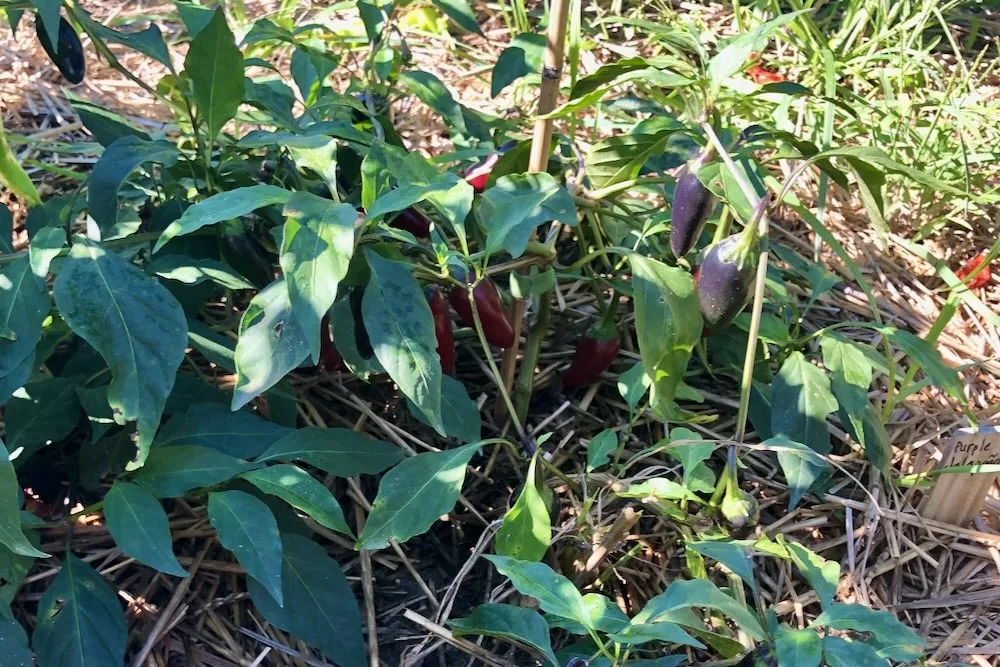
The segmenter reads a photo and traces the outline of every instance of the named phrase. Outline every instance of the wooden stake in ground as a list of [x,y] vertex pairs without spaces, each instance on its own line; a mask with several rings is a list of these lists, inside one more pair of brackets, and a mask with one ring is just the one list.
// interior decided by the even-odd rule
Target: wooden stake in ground
[[[956,472],[942,474],[936,478],[934,486],[920,507],[920,514],[924,517],[957,525],[963,525],[971,521],[979,514],[990,489],[1000,476],[996,474]],[[979,428],[961,428],[955,432],[938,467],[943,468],[961,466],[989,465],[1000,464],[1000,426],[984,426]]]
[[[547,36],[547,43],[544,55],[537,115],[534,128],[529,164],[529,173],[544,172],[547,166],[553,129],[553,119],[543,117],[556,108],[562,75],[568,16],[571,0],[551,0],[549,15],[550,19]],[[512,389],[526,305],[524,300],[514,298],[512,302],[510,316],[514,332],[514,344],[503,352],[501,369],[505,388],[508,393]],[[547,293],[540,298],[551,298],[551,294]],[[497,403],[498,414],[503,404]]]

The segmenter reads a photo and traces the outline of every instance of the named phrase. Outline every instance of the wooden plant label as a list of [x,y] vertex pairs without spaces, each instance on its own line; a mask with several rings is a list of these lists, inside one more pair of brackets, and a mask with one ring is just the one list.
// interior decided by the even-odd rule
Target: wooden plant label
[[[925,498],[920,508],[921,515],[927,518],[962,526],[973,520],[978,514],[992,485],[998,480],[998,474],[980,473],[957,473],[943,473],[937,477],[932,490]],[[1000,426],[983,426],[978,428],[961,428],[956,431],[946,449],[938,468],[987,464],[1000,464]]]

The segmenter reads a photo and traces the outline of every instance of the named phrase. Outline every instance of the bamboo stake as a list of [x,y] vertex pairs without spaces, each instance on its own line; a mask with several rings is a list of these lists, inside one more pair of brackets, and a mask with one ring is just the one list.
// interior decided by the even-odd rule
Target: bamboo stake
[[[544,117],[556,108],[561,82],[569,10],[572,0],[551,0],[547,43],[544,55],[537,115],[534,127],[528,172],[536,173],[545,171],[550,153],[554,119]],[[526,306],[525,300],[514,298],[510,310],[510,318],[514,333],[514,344],[503,352],[501,370],[504,386],[508,392],[512,390]],[[498,417],[503,408],[503,403],[498,403],[496,408]],[[541,298],[550,298],[551,294],[547,293]]]

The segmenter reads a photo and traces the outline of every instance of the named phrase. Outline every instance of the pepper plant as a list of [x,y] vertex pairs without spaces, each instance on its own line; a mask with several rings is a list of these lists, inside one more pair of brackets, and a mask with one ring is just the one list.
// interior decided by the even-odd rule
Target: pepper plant
[[[323,26],[260,19],[238,43],[223,11],[178,3],[189,47],[181,67],[155,25],[127,33],[98,24],[77,4],[32,3],[50,40],[73,26],[89,35],[98,54],[154,95],[173,113],[176,132],[151,135],[110,110],[70,98],[102,153],[81,189],[42,201],[5,143],[0,145],[0,174],[26,207],[27,248],[14,248],[12,215],[0,207],[3,335],[0,339],[0,399],[6,403],[6,446],[0,449],[2,615],[36,559],[58,557],[63,567],[40,602],[30,644],[41,665],[123,664],[127,633],[122,611],[107,581],[71,551],[40,552],[38,534],[47,522],[76,518],[28,514],[20,487],[56,474],[71,500],[102,516],[121,553],[170,577],[189,573],[174,553],[164,504],[181,497],[203,503],[220,540],[246,571],[249,594],[261,616],[346,666],[367,664],[359,605],[340,567],[309,534],[300,517],[354,540],[357,550],[378,550],[421,534],[456,505],[469,463],[486,447],[507,447],[529,469],[528,482],[501,524],[491,561],[522,593],[538,598],[543,614],[491,604],[452,624],[454,631],[514,638],[558,665],[548,635],[553,628],[584,639],[560,655],[593,658],[591,664],[678,664],[674,658],[642,662],[644,655],[685,647],[736,656],[744,647],[726,621],[705,625],[707,608],[780,655],[798,649],[835,666],[857,656],[877,661],[911,659],[920,641],[887,615],[832,601],[837,573],[799,545],[730,539],[728,533],[754,524],[753,498],[740,489],[738,453],[749,446],[775,454],[790,489],[789,507],[824,485],[832,446],[826,421],[833,412],[879,470],[887,471],[890,449],[883,424],[896,403],[914,391],[917,368],[960,402],[962,385],[926,340],[881,322],[844,324],[881,335],[884,356],[839,335],[840,325],[807,332],[793,287],[811,293],[806,312],[836,281],[767,239],[772,203],[797,213],[868,289],[855,263],[792,190],[798,175],[815,168],[835,183],[859,187],[865,205],[877,213],[884,173],[901,173],[924,187],[953,192],[954,186],[898,164],[873,147],[826,149],[767,126],[741,127],[736,119],[748,100],[732,84],[771,37],[802,14],[781,15],[711,50],[696,30],[647,26],[656,55],[623,59],[575,80],[553,118],[573,120],[580,137],[556,134],[546,171],[528,172],[528,128],[463,105],[434,74],[411,67],[393,3],[357,3],[367,37],[363,63],[341,91],[330,83],[350,43]],[[668,451],[683,463],[683,477],[622,484],[615,497],[685,526],[696,513],[713,522],[715,533],[702,541],[686,526],[692,580],[675,582],[631,618],[598,593],[580,594],[570,581],[540,563],[552,541],[545,477],[560,475],[525,429],[535,360],[552,323],[552,287],[582,280],[602,306],[560,383],[569,396],[611,372],[634,416],[650,411],[671,428],[649,451]],[[419,454],[351,430],[300,424],[292,378],[317,377],[346,384],[388,375],[412,418],[426,425],[436,448]],[[753,549],[792,561],[820,595],[824,613],[805,631],[782,627],[757,598],[749,559]],[[704,441],[682,426],[715,418],[692,410],[699,371],[742,383],[739,430],[728,443]],[[402,97],[417,97],[446,123],[454,150],[432,158],[410,151],[392,126],[393,108]],[[381,475],[379,490],[357,536],[336,498],[312,470],[337,478]],[[500,413],[514,425],[515,441],[484,437],[480,412],[460,378],[481,363],[489,370]],[[493,90],[526,85],[540,63],[538,37],[523,32],[495,64]],[[509,391],[494,352],[518,343],[506,303],[530,301],[525,380]],[[593,438],[585,465],[627,478],[633,462],[622,454],[627,425]],[[169,71],[155,86],[139,81],[116,61],[108,42],[137,50]],[[596,107],[623,132],[591,142],[585,118]],[[774,82],[752,92],[761,103],[813,93]],[[478,30],[469,6],[453,1],[437,3],[458,27]],[[626,370],[617,356],[632,319],[641,362]],[[885,376],[890,397],[880,411],[867,401],[876,372]],[[731,571],[724,590],[710,580],[703,555]],[[729,446],[722,474],[709,465],[719,444]],[[770,168],[783,160],[798,166],[780,183]],[[8,621],[2,631],[27,652],[25,635]],[[263,57],[274,52],[291,56],[285,73]],[[901,377],[893,348],[908,354],[911,370]],[[615,95],[626,86],[643,104],[630,107]],[[27,3],[6,3],[13,28]],[[747,418],[762,443],[746,445]]]

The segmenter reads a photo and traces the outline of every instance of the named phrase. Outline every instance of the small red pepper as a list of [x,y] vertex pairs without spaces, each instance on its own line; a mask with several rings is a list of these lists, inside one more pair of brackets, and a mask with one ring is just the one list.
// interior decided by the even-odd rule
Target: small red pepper
[[[505,348],[511,347],[514,342],[514,333],[496,286],[489,278],[483,278],[473,290],[473,297],[486,338],[489,343],[498,347]],[[449,300],[461,320],[465,325],[475,327],[475,322],[466,289],[456,286],[449,292]]]
[[336,348],[332,339],[331,329],[329,319],[329,315],[325,315],[321,321],[320,358],[319,366],[325,371],[330,373],[343,371],[347,369],[346,365],[343,358]]
[[783,75],[770,71],[759,65],[753,65],[747,70],[750,77],[756,84],[761,85],[784,82],[786,79]]
[[[983,252],[968,260],[955,272],[958,278],[964,281],[969,276],[985,263],[987,258],[987,253]],[[988,264],[977,273],[967,284],[967,288],[974,289],[981,288],[987,285],[990,281],[992,276],[990,267]]]
[[410,207],[397,214],[389,223],[390,226],[410,233],[419,238],[428,238],[430,235],[431,222],[427,217],[414,207]]
[[517,145],[518,141],[510,141],[500,146],[495,153],[488,156],[483,160],[470,168],[465,172],[464,178],[473,188],[476,194],[484,192],[493,169],[499,159],[499,157],[512,148]]
[[428,297],[428,302],[433,318],[438,353],[440,358],[442,371],[447,374],[451,374],[454,370],[455,364],[455,345],[450,314],[445,299],[437,288],[433,288]]
[[570,365],[563,377],[562,382],[564,389],[571,389],[589,385],[596,381],[604,371],[608,369],[616,358],[620,349],[620,338],[611,318],[614,312],[610,309],[601,324],[593,328],[580,342],[577,347]]

